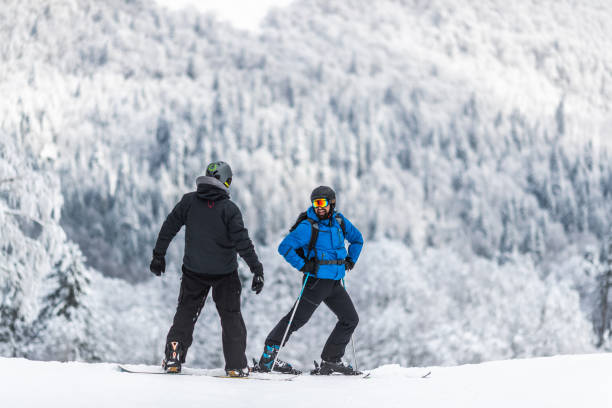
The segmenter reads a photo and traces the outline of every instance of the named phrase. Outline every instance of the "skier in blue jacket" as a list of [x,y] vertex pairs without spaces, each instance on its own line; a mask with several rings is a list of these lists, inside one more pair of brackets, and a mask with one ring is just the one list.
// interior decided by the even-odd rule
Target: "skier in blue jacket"
[[[359,318],[352,301],[341,282],[347,271],[352,269],[359,257],[363,244],[362,234],[353,224],[340,213],[335,211],[336,197],[334,190],[326,186],[321,186],[314,189],[311,195],[311,207],[307,210],[306,215],[284,239],[279,246],[278,251],[293,267],[304,273],[304,279],[308,279],[287,335],[285,342],[289,339],[290,335],[304,325],[310,318],[321,302],[325,303],[338,318],[338,322],[329,337],[321,353],[322,360],[320,374],[330,374],[335,371],[344,374],[356,373],[351,366],[342,362],[346,347],[358,323]],[[280,348],[282,339],[293,312],[292,308],[278,323],[269,334],[265,342],[264,351],[255,369],[266,372],[270,371],[274,364],[274,371],[289,373],[300,373],[289,364],[278,359],[273,363]],[[309,251],[311,237],[314,230],[318,230],[314,247]],[[345,239],[349,242],[348,252],[345,246]]]

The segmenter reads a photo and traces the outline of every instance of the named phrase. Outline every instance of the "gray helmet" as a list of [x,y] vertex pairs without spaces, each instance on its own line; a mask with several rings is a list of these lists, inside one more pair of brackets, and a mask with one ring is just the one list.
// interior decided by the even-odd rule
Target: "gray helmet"
[[213,177],[217,179],[223,183],[227,187],[229,187],[232,181],[232,171],[230,165],[222,161],[218,161],[212,163],[207,166],[206,175],[207,176]]
[[336,196],[335,192],[331,187],[325,186],[319,186],[312,191],[310,199],[311,199],[311,202],[318,198],[323,198],[327,199],[331,206],[335,208],[336,200]]

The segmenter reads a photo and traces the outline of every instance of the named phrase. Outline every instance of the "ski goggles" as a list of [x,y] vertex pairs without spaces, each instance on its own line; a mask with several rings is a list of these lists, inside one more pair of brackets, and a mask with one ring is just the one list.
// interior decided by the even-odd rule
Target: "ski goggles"
[[316,208],[325,207],[329,205],[328,200],[324,198],[320,198],[313,200],[313,202],[312,203],[314,208]]

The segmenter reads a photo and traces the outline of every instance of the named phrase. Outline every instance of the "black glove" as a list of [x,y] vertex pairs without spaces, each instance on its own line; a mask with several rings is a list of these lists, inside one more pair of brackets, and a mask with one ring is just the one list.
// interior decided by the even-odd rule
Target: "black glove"
[[351,257],[346,256],[348,257],[345,258],[345,270],[351,270],[354,268],[355,264]]
[[314,259],[310,259],[306,261],[304,265],[300,270],[301,272],[308,273],[312,273],[315,271],[316,263]]
[[252,284],[251,289],[257,294],[259,294],[262,290],[264,286],[264,279],[263,268],[256,270],[253,274]]
[[150,271],[157,276],[161,276],[161,274],[165,272],[165,259],[164,255],[163,255],[153,252],[153,258],[150,264]]

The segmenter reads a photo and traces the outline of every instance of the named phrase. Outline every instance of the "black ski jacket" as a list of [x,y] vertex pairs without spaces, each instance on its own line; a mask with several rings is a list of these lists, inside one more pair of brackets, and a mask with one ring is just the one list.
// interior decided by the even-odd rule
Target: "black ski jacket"
[[209,275],[225,275],[237,270],[237,253],[243,258],[253,273],[264,270],[257,256],[247,230],[244,226],[241,212],[237,205],[229,199],[229,189],[213,177],[203,176],[196,179],[197,191],[185,194],[167,217],[160,230],[154,251],[155,254],[164,255],[171,241],[184,224],[186,226],[184,255],[183,262],[184,267],[194,273]]

